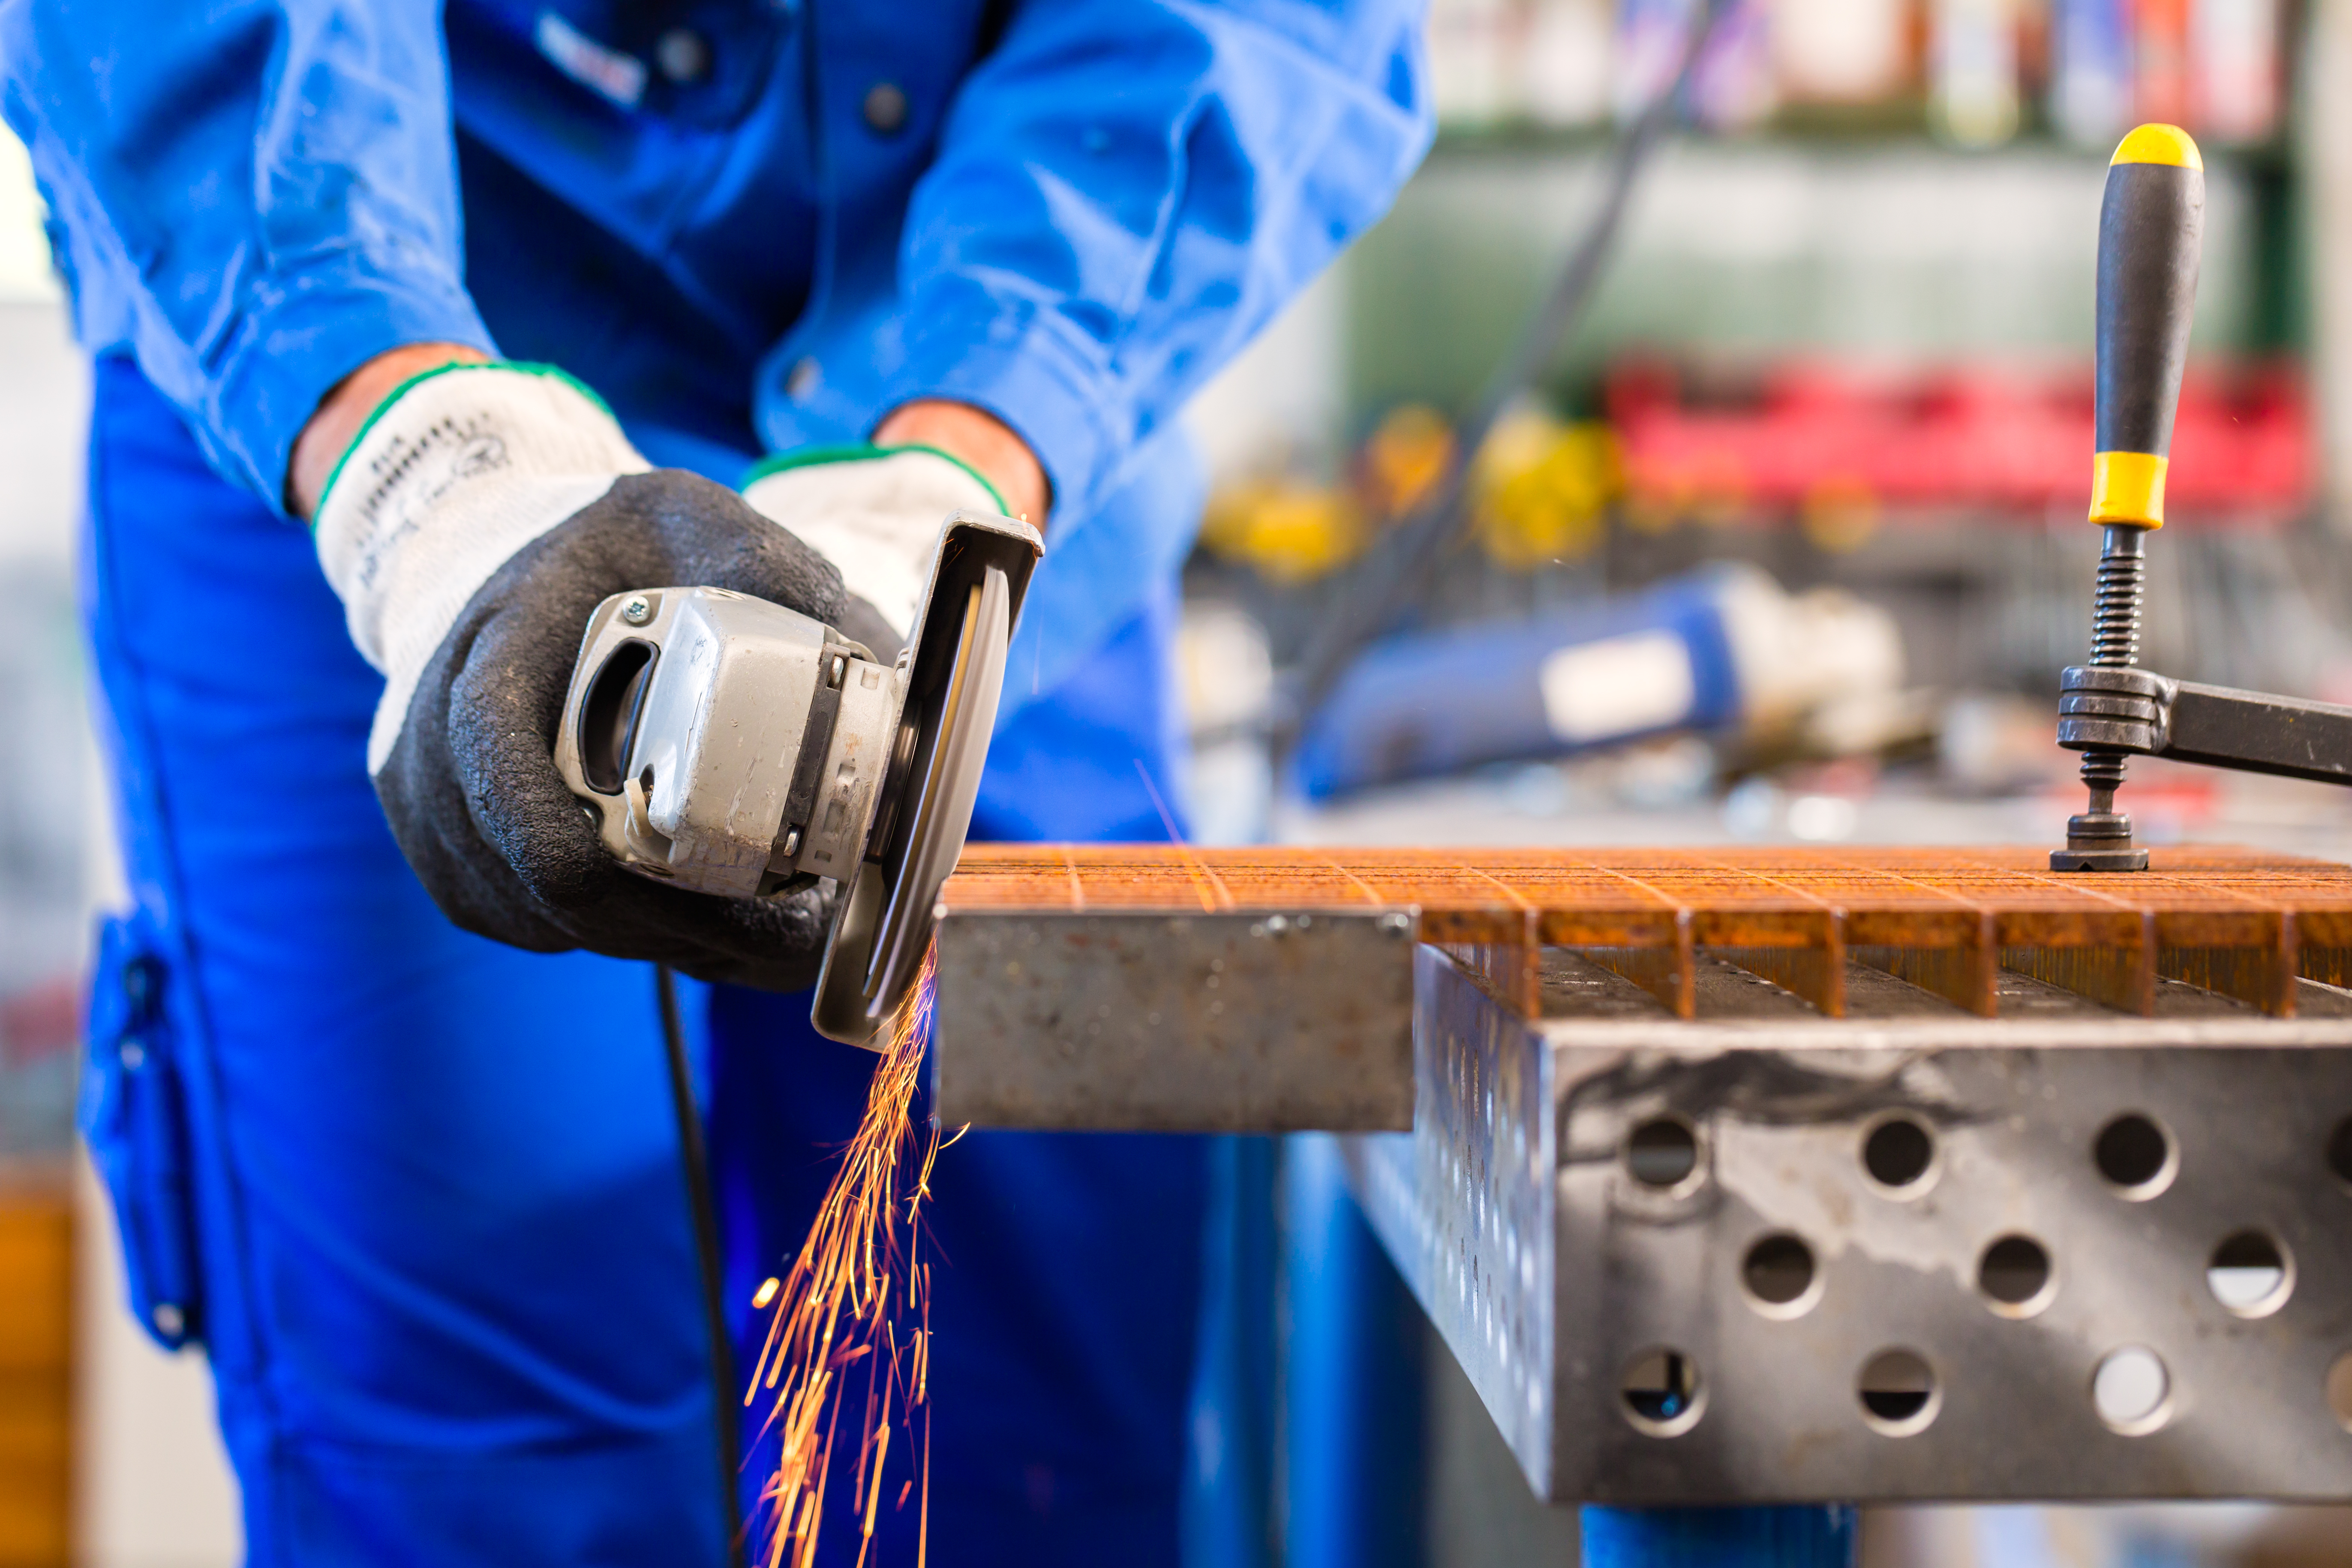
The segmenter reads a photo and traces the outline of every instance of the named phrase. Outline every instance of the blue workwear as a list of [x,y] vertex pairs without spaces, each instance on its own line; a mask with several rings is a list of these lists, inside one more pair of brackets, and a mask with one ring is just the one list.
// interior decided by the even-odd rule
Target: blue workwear
[[[1055,491],[1055,530],[1073,542],[1137,465],[1171,462],[1154,440],[1185,397],[1388,203],[1428,138],[1415,0],[919,0],[914,4],[453,0],[444,7],[354,0],[5,1],[0,18],[8,119],[31,147],[89,347],[131,352],[224,469],[275,504],[293,439],[326,389],[378,351],[437,339],[562,364],[623,415],[772,450],[863,437],[880,413],[913,396],[950,396],[995,411],[1037,451]],[[1190,520],[1176,521],[1178,540],[1109,552],[1082,601],[1098,611],[1089,646],[1137,603],[1132,560],[1173,553]]]
[[[210,471],[180,419],[124,359],[99,362],[85,578],[134,909],[110,926],[96,983],[83,1123],[121,1222],[134,1311],[170,1340],[201,1338],[212,1361],[255,1565],[676,1564],[717,1562],[719,1518],[703,1320],[647,964],[510,950],[448,925],[403,863],[373,798],[360,753],[381,682],[354,652],[303,534]],[[933,1538],[963,1563],[1173,1563],[1200,1255],[1201,1154],[1196,1140],[972,1133],[943,1156],[928,1219],[935,1241]],[[712,1084],[710,1127],[733,1306],[749,1345],[751,1287],[794,1247],[862,1104],[872,1056],[813,1036],[805,998],[688,986]],[[984,802],[975,832],[1150,837],[1160,820],[1141,778],[1170,767],[1165,660],[1173,605],[1163,597],[1112,637],[1071,691],[1035,700],[995,743]],[[918,1510],[884,1517],[892,1563]]]
[[1850,1504],[1738,1507],[1635,1509],[1587,1506],[1580,1514],[1583,1568],[1853,1568],[1858,1549],[1856,1511]]
[[[924,17],[764,6],[447,8],[446,79],[430,8],[319,4],[5,7],[8,115],[32,142],[99,374],[91,487],[91,626],[112,732],[136,908],[110,931],[98,986],[85,1120],[121,1216],[136,1307],[164,1337],[200,1336],[214,1361],[256,1563],[683,1563],[718,1556],[709,1404],[685,1215],[644,966],[514,952],[450,929],[399,860],[367,787],[361,746],[376,690],[299,532],[272,514],[290,440],[321,391],[364,357],[404,340],[449,339],[562,363],[604,391],[648,456],[730,478],[757,448],[856,436],[904,396],[943,392],[992,407],[1037,448],[1057,489],[1055,542],[1014,653],[978,833],[1155,837],[1173,795],[1164,650],[1198,483],[1161,426],[1183,393],[1384,202],[1426,134],[1403,9],[939,5]],[[1171,1561],[1199,1266],[1200,1154],[1190,1142],[973,1135],[940,1173],[934,1531],[965,1562]],[[719,991],[704,1003],[734,1300],[799,1231],[824,1161],[855,1116],[865,1063],[810,1037],[793,1002]]]
[[[915,395],[952,396],[995,412],[1037,451],[1055,491],[1050,544],[1013,648],[976,837],[1160,837],[1177,802],[1165,654],[1200,482],[1171,420],[1181,401],[1387,204],[1428,139],[1415,0],[930,0],[853,5],[830,0],[449,0],[446,6],[373,0],[0,0],[6,118],[30,145],[82,339],[99,361],[90,491],[89,611],[135,898],[98,975],[85,1121],[122,1221],[135,1306],[163,1338],[200,1337],[213,1360],[256,1564],[686,1563],[719,1557],[711,1414],[686,1214],[646,966],[507,950],[449,927],[400,859],[367,785],[362,745],[380,683],[351,648],[306,537],[278,512],[289,447],[323,392],[375,353],[433,339],[562,365],[604,395],[647,458],[732,480],[759,451],[865,437],[880,414]],[[1173,1562],[1203,1196],[1194,1142],[972,1134],[939,1173],[932,1548],[964,1563]],[[736,1301],[802,1226],[826,1155],[855,1121],[866,1063],[809,1036],[795,1000],[697,991]]]

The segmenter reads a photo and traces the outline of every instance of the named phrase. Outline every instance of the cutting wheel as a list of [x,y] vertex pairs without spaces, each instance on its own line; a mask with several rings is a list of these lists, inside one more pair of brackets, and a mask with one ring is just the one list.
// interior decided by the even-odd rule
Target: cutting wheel
[[1011,635],[1012,595],[1005,572],[992,564],[968,591],[952,666],[934,694],[909,706],[919,729],[914,775],[906,785],[910,817],[895,851],[864,864],[848,894],[820,984],[815,1019],[823,1031],[844,1039],[881,1031],[917,977],[931,935],[937,894],[961,853],[992,732]]

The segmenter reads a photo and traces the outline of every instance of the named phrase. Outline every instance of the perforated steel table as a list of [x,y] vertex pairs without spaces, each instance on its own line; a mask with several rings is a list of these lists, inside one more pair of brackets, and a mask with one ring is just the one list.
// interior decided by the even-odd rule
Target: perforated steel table
[[2227,851],[2170,852],[2145,876],[2053,876],[2035,851],[1302,851],[974,846],[940,900],[938,1089],[943,1116],[1005,1126],[1338,1131],[1372,1222],[1545,1498],[1653,1504],[1820,1500],[2352,1496],[2352,868]]

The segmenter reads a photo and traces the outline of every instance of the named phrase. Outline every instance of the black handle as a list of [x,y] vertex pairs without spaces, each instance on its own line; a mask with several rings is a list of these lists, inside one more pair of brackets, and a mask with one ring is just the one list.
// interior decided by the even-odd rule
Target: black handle
[[2205,209],[2202,158],[2190,136],[2174,126],[2147,123],[2126,134],[2111,162],[2102,205],[2097,263],[2095,479],[2092,521],[2157,528],[2163,522],[2164,482],[2195,301]]

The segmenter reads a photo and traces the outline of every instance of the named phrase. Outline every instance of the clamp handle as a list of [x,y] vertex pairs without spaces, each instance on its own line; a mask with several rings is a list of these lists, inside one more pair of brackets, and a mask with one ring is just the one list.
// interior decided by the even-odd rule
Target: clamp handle
[[2195,301],[2204,213],[2204,173],[2200,153],[2188,133],[2167,123],[2139,125],[2124,138],[2111,162],[2103,198],[2097,254],[2095,433],[2091,522],[2153,529],[2162,526],[2168,455]]

